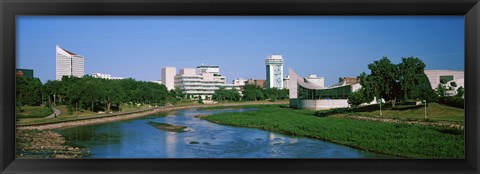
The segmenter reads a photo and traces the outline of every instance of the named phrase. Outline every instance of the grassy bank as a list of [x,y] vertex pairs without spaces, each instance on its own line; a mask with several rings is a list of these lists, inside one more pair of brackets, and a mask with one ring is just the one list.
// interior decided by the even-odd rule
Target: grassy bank
[[44,106],[23,106],[22,108],[21,106],[21,111],[17,114],[17,118],[38,118],[45,117],[53,113],[53,111],[51,108]]
[[204,118],[215,123],[237,126],[256,128],[300,136],[310,137],[380,153],[404,157],[423,158],[464,158],[464,134],[462,129],[451,129],[439,127],[415,125],[411,124],[374,122],[364,121],[345,118],[331,117],[318,117],[314,115],[315,111],[289,109],[291,108],[279,107],[282,105],[266,105],[260,106],[241,106],[244,107],[256,107],[260,110],[237,113],[232,112],[215,114]]
[[[341,114],[347,114],[351,115],[373,117],[390,118],[404,120],[414,120],[425,121],[425,109],[424,105],[413,106],[411,105],[404,106],[400,105],[395,108],[391,108],[391,105],[387,104],[387,105],[382,106],[382,117],[380,114],[379,105],[375,105],[365,106],[357,108],[351,109],[335,109],[337,113],[331,112],[334,110],[318,111],[319,112],[323,112],[325,116],[334,115],[338,113]],[[464,109],[457,108],[439,104],[437,103],[432,103],[427,106],[426,110],[427,116],[428,121],[443,121],[460,123],[464,123]]]

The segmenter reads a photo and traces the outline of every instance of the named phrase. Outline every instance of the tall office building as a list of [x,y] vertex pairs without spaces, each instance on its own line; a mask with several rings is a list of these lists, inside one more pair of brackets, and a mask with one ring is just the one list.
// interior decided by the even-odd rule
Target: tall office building
[[166,87],[169,90],[175,89],[174,83],[176,72],[176,68],[174,67],[166,67],[162,68],[162,82]]
[[282,89],[283,87],[283,59],[282,55],[270,55],[265,59],[266,69],[266,78],[265,87],[268,88],[277,88]]
[[83,77],[84,75],[84,57],[82,56],[66,50],[62,48],[57,45],[56,48],[56,80],[61,80],[63,76],[68,76]]

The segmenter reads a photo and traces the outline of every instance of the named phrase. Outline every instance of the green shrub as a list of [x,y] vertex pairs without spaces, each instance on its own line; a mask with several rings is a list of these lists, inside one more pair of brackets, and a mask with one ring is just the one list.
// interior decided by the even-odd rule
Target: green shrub
[[460,97],[450,97],[444,96],[446,97],[439,97],[438,102],[438,103],[449,106],[453,107],[460,108],[464,109],[464,99]]

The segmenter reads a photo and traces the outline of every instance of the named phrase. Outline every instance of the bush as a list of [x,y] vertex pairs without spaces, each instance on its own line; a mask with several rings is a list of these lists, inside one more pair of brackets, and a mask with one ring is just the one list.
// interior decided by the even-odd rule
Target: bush
[[45,117],[53,113],[53,111],[51,108],[43,106],[26,106],[22,107],[21,113],[19,110],[16,116],[18,118],[36,118]]
[[438,103],[445,105],[464,109],[464,99],[460,97],[439,97],[438,99]]
[[321,117],[327,117],[327,116],[336,114],[345,113],[349,111],[349,109],[347,108],[334,108],[336,109],[332,109],[324,111],[317,111],[313,114],[316,116]]
[[73,107],[71,105],[67,105],[67,109],[69,113],[69,114],[73,114]]

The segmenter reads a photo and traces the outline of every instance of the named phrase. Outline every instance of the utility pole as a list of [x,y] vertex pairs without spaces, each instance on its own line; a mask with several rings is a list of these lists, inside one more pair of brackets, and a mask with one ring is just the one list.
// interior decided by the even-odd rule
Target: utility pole
[[380,101],[380,116],[382,116],[382,100],[380,99],[378,100],[377,98],[377,101]]
[[427,119],[427,104],[426,100],[423,100],[423,101],[425,104],[425,113],[424,118]]

